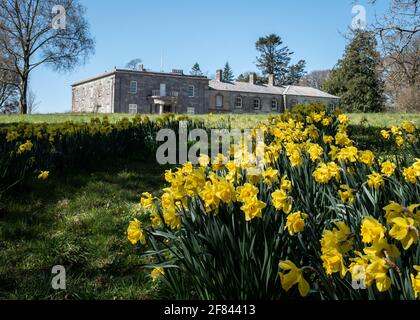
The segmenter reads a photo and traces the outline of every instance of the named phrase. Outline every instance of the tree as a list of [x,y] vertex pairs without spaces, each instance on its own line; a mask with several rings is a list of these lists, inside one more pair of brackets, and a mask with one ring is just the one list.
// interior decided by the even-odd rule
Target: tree
[[[419,53],[420,39],[420,0],[391,0],[389,8],[384,15],[377,18],[376,22],[371,28],[373,32],[377,35],[380,41],[380,49],[384,59],[385,83],[386,95],[390,105],[402,111],[420,111],[419,95],[420,87],[419,79],[420,65]],[[371,0],[373,4],[377,2],[376,0]]]
[[383,65],[385,77],[385,91],[390,106],[400,111],[408,111],[412,112],[420,110],[420,35],[416,35],[411,42],[403,50],[392,52],[385,56],[383,60]]
[[2,69],[16,74],[19,79],[20,110],[24,115],[28,110],[28,85],[31,73],[37,67],[45,64],[57,71],[63,72],[72,70],[80,63],[84,62],[94,49],[94,40],[90,37],[89,28],[85,15],[85,8],[76,0],[61,0],[59,7],[56,0],[0,0],[0,47],[4,48],[12,60],[11,66]]
[[193,66],[190,72],[191,75],[196,76],[203,76],[203,72],[202,72],[198,63],[196,62]]
[[222,77],[224,81],[230,82],[234,80],[234,75],[232,70],[228,62],[226,62],[222,73]]
[[4,70],[9,68],[11,64],[11,59],[7,55],[7,54],[0,49],[0,109],[0,113],[12,113],[16,111],[17,102],[17,88],[18,80],[16,74],[6,70],[5,72]]
[[314,70],[301,78],[299,85],[304,86],[312,87],[318,89],[322,89],[323,85],[329,76],[331,71],[332,70]]
[[256,59],[258,68],[262,71],[263,75],[273,74],[275,77],[277,85],[285,85],[297,83],[304,74],[303,70],[305,66],[304,60],[300,60],[297,65],[290,65],[292,53],[287,46],[283,46],[283,42],[280,36],[272,34],[267,36],[259,38],[255,45],[257,50],[260,54]]
[[138,58],[134,58],[136,59],[133,59],[126,64],[126,68],[129,69],[134,70],[138,70],[142,62],[142,60]]
[[285,84],[288,85],[294,85],[298,84],[300,80],[306,73],[305,69],[306,65],[306,61],[304,60],[300,60],[297,64],[290,66],[289,68],[288,75],[287,73]]
[[344,110],[349,111],[374,112],[378,112],[383,109],[384,97],[384,86],[380,69],[380,56],[376,48],[377,45],[374,34],[370,32],[358,30],[354,32],[352,41],[347,45],[343,58],[337,64],[324,84],[323,89],[330,93],[341,97],[341,105]]
[[28,114],[33,114],[37,111],[40,104],[40,102],[38,101],[36,93],[32,90],[30,89],[29,88],[27,101],[28,105]]
[[[236,79],[236,81],[241,82],[249,82],[250,74],[249,72],[247,72],[240,74]],[[264,84],[268,83],[268,79],[267,78],[260,75],[261,74],[256,74],[255,84]]]

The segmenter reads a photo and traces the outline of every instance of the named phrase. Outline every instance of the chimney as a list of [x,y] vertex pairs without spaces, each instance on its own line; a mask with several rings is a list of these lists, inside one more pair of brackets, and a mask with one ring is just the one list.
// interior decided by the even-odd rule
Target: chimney
[[139,66],[139,71],[144,71],[144,66],[145,65],[141,64]]
[[249,83],[251,84],[255,84],[256,82],[256,76],[255,72],[250,72],[249,75]]
[[222,82],[223,81],[222,76],[222,70],[218,69],[220,70],[216,70],[216,81]]
[[268,86],[274,86],[274,83],[275,79],[273,74],[269,74],[268,77]]

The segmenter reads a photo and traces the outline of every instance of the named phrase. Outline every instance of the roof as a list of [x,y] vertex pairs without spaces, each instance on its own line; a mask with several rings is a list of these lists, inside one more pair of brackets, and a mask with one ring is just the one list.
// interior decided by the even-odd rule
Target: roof
[[290,95],[295,96],[319,97],[322,98],[332,98],[339,99],[339,97],[332,95],[320,90],[311,87],[295,86],[270,86],[266,84],[252,84],[248,82],[238,82],[234,81],[230,82],[226,82],[214,80],[209,81],[209,86],[211,90],[223,91],[246,92],[262,94]]
[[328,98],[332,98],[339,99],[339,97],[330,94],[315,88],[310,87],[298,86],[290,85],[292,86],[287,86],[284,92],[284,95],[302,96],[313,97]]
[[205,76],[197,76],[185,74],[175,73],[159,72],[143,70],[119,69],[114,69],[114,70],[102,73],[92,77],[82,80],[76,82],[71,85],[75,86],[90,82],[96,80],[117,74],[118,73],[126,73],[143,74],[160,76],[179,77],[191,78],[199,80],[205,80],[209,79]]
[[221,91],[249,92],[253,93],[266,94],[274,94],[281,95],[284,91],[284,87],[271,86],[264,84],[253,84],[246,82],[235,82],[237,81],[229,82],[225,82],[214,80],[210,80],[209,85],[210,89]]

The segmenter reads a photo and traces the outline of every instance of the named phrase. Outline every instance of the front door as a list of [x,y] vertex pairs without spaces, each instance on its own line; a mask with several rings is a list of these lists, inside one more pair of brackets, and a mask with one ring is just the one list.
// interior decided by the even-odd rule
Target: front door
[[171,113],[172,111],[172,106],[170,105],[164,105],[163,112],[166,113]]

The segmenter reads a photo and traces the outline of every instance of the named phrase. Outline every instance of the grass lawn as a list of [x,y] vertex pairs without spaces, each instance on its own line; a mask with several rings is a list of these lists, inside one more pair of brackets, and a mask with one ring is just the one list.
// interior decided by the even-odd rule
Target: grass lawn
[[[159,191],[163,184],[163,168],[148,160],[121,160],[106,162],[107,166],[92,171],[69,173],[64,176],[52,176],[45,182],[33,181],[17,190],[11,195],[6,195],[0,210],[0,299],[151,299],[159,297],[160,293],[145,276],[141,260],[127,240],[125,233],[133,207],[138,202],[139,196],[143,191]],[[65,265],[67,276],[67,289],[63,291],[56,291],[51,288],[51,270],[54,265]]]
[[[388,127],[394,125],[398,125],[405,120],[411,120],[418,128],[420,125],[420,113],[354,113],[349,115],[352,124],[360,124],[363,119],[367,119],[367,124],[376,127]],[[45,122],[50,123],[61,123],[66,121],[83,122],[90,121],[91,118],[100,117],[100,118],[106,115],[98,114],[84,114],[62,113],[64,114],[28,115],[0,115],[0,124],[6,124],[22,122],[23,121],[37,123],[41,123]],[[221,121],[225,122],[229,118],[231,121],[232,127],[239,128],[250,128],[258,122],[265,120],[270,115],[264,114],[226,114],[224,115],[193,115],[192,118],[204,119],[211,124],[216,124]],[[125,114],[108,114],[107,117],[113,122],[117,121],[125,117],[133,117],[133,115]],[[158,117],[157,115],[148,115],[152,120]]]

